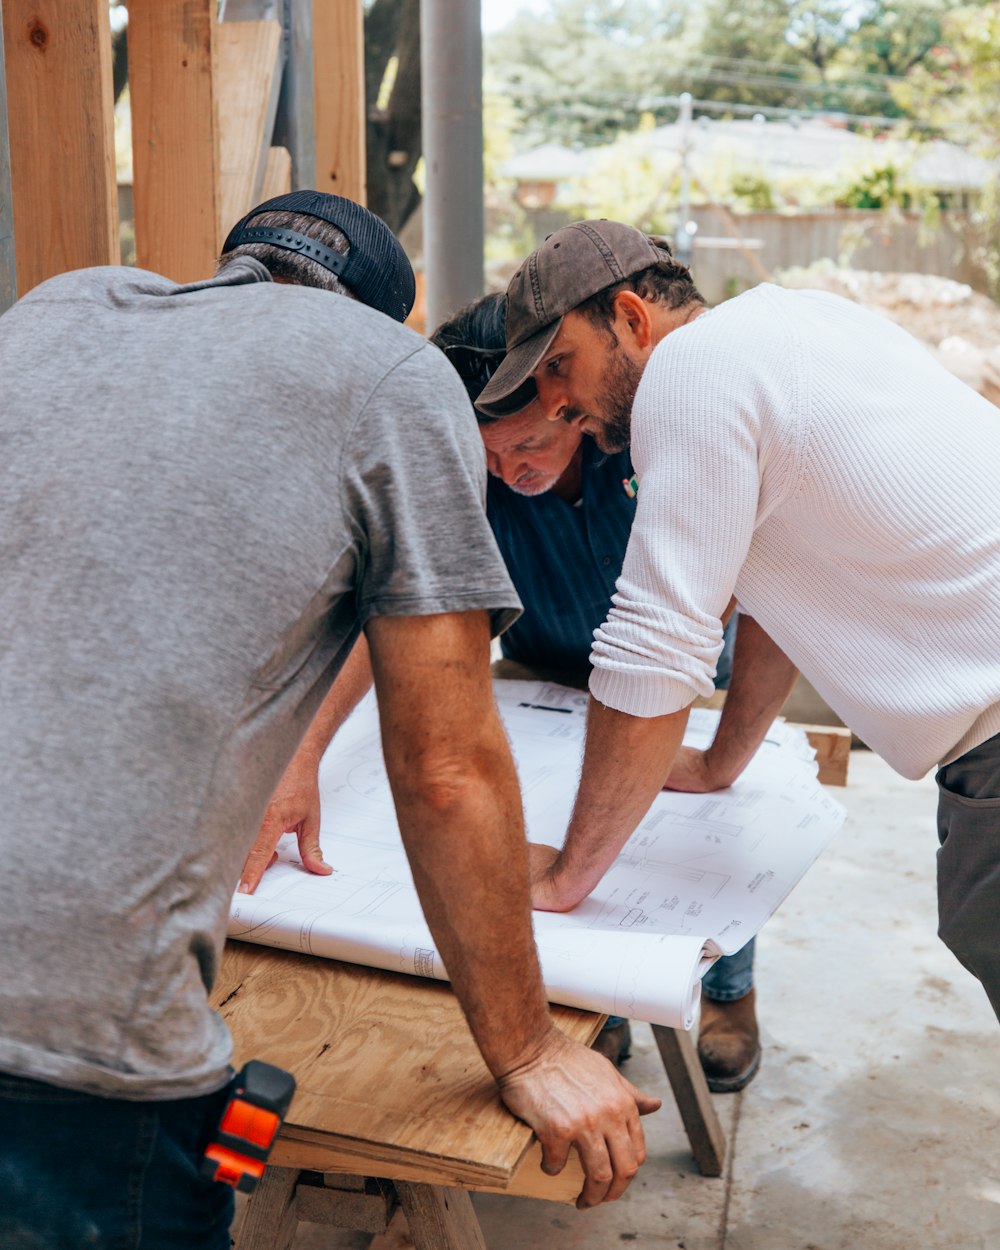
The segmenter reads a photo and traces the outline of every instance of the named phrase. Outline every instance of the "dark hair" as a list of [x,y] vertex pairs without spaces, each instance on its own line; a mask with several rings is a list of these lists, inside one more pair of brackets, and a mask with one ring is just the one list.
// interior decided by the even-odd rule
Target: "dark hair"
[[[355,298],[353,292],[331,271],[313,260],[298,253],[264,243],[242,243],[221,256],[220,265],[237,256],[249,256],[263,263],[272,276],[303,286],[313,287]],[[266,226],[290,230],[314,239],[331,250],[346,256],[350,249],[349,242],[340,229],[322,219],[308,214],[284,211],[267,211],[254,216],[248,224],[253,227]]]
[[[506,294],[495,293],[486,295],[466,305],[437,327],[430,337],[430,342],[442,350],[458,373],[472,402],[475,402],[506,354]],[[484,424],[496,419],[477,412],[477,418]]]
[[692,280],[689,269],[675,260],[666,241],[651,235],[650,240],[663,254],[663,259],[617,283],[602,290],[579,305],[576,310],[597,327],[613,335],[614,311],[614,299],[621,291],[632,291],[650,303],[662,303],[672,310],[693,303],[704,306],[706,302]]

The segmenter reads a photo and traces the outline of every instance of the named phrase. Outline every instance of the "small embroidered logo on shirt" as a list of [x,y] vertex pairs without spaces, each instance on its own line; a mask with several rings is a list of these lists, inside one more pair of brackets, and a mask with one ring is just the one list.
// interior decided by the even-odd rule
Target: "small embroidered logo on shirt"
[[638,480],[636,474],[630,478],[622,480],[622,486],[628,498],[636,498],[638,491]]

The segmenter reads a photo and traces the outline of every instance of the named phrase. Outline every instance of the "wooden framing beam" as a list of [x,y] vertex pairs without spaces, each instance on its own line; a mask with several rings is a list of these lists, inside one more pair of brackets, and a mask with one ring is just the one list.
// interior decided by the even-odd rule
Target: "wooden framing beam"
[[216,91],[216,0],[129,0],[129,66],[132,109],[136,263],[182,282],[206,278],[213,273],[220,245],[220,170]]
[[226,21],[217,26],[217,100],[219,121],[220,199],[220,234],[223,239],[233,224],[260,201],[269,154],[281,81],[281,25],[275,21]]
[[17,293],[11,180],[6,87],[6,77],[4,65],[4,45],[2,27],[0,22],[0,315],[16,301]]
[[313,0],[313,44],[315,95],[316,186],[319,190],[345,196],[363,204],[366,200],[364,37],[362,0]]
[[111,41],[107,0],[3,0],[2,11],[8,123],[12,217],[14,232],[17,289],[22,294],[54,274],[89,265],[118,264],[119,258],[117,194],[115,173]]
[[287,194],[291,189],[291,157],[287,149],[279,147],[273,147],[269,149],[260,196],[261,202],[281,194]]

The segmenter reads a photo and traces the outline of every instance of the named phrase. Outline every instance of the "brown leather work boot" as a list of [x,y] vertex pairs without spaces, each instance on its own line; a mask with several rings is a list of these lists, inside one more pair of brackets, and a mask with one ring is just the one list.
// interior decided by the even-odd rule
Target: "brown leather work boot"
[[715,1001],[702,994],[698,1049],[699,1057],[710,1091],[723,1093],[740,1091],[753,1079],[760,1065],[761,1055],[758,1026],[755,1013],[755,990],[751,989],[744,997],[732,1002]]

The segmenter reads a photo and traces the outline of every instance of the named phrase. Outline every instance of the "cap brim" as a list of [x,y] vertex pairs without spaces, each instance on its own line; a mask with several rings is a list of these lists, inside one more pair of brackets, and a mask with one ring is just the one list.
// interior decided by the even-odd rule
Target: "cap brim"
[[501,417],[522,410],[537,394],[532,376],[559,331],[562,318],[553,323],[508,351],[504,359],[475,402],[476,408],[488,416]]

